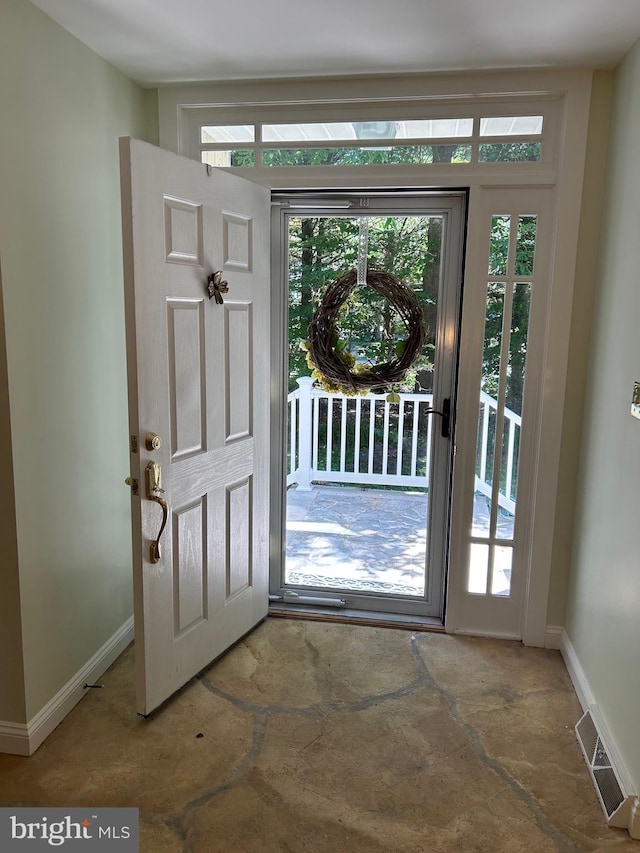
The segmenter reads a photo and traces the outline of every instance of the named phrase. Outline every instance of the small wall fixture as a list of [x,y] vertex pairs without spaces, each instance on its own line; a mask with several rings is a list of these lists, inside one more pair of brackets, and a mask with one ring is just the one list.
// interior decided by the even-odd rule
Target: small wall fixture
[[633,394],[631,406],[631,415],[639,419],[640,419],[640,382],[636,381],[634,384]]

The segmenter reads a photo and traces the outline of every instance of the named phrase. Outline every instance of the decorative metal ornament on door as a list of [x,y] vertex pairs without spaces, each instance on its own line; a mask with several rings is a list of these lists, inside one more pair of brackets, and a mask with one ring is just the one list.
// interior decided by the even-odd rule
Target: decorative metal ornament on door
[[222,279],[223,271],[217,271],[214,273],[209,275],[207,279],[207,288],[209,299],[214,298],[217,304],[223,304],[224,301],[222,295],[227,293],[229,289],[228,281]]

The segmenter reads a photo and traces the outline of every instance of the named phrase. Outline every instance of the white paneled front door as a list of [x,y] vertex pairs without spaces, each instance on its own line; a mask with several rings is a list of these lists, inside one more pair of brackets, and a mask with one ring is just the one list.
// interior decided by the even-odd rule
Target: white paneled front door
[[[269,192],[264,187],[129,138],[121,139],[121,159],[130,424],[137,687],[138,713],[147,714],[264,618],[268,605],[269,339],[270,276],[269,271]],[[220,270],[223,284],[210,299],[207,279]]]

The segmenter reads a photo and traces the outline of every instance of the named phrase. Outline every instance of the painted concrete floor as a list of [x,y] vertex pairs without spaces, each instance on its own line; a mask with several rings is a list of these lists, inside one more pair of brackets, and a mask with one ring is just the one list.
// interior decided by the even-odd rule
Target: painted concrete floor
[[375,628],[275,619],[267,620],[147,720],[134,713],[133,650],[129,649],[102,678],[103,688],[92,690],[30,759],[0,754],[0,802],[6,806],[138,806],[140,811],[142,853],[470,853],[638,853],[639,848],[624,831],[607,829],[573,731],[581,711],[559,653],[507,642]]

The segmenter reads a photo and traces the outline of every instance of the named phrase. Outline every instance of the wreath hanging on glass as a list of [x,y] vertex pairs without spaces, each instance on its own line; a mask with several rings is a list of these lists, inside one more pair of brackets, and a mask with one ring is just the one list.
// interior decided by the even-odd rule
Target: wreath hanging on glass
[[[422,308],[413,290],[390,273],[371,269],[364,271],[364,276],[354,269],[336,280],[328,286],[308,328],[307,361],[313,371],[312,376],[327,390],[352,395],[365,393],[373,389],[380,390],[389,389],[401,382],[422,351],[425,338]],[[381,363],[359,363],[340,340],[337,324],[339,312],[356,286],[363,281],[394,307],[406,330],[406,335],[397,339],[391,359]]]

